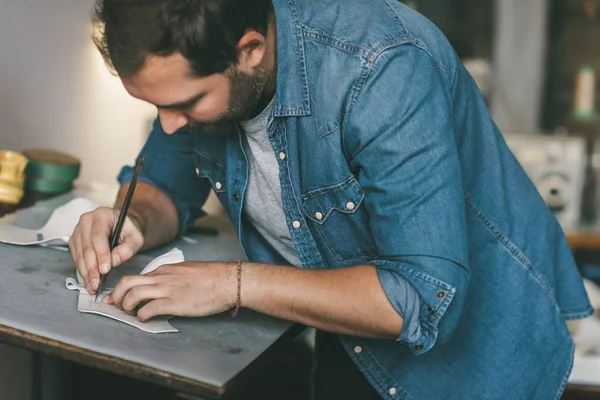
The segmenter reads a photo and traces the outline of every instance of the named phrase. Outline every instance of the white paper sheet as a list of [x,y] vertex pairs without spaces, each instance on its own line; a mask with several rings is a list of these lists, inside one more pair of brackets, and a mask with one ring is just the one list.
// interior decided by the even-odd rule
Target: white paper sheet
[[[101,301],[103,297],[111,293],[114,288],[104,288],[102,293],[98,295],[97,301],[94,301],[95,295],[90,295],[83,285],[83,279],[77,272],[77,280],[70,278],[66,278],[66,287],[70,290],[79,290],[79,296],[77,308],[79,312],[102,315],[135,327],[143,331],[150,333],[160,333],[179,332],[167,321],[172,317],[168,316],[160,316],[143,323],[138,320],[136,316],[132,316],[112,305],[106,304]],[[185,261],[183,253],[178,248],[173,249],[151,261],[143,270],[140,274],[142,275],[147,274],[155,270],[162,265],[179,263]]]
[[100,206],[87,199],[83,198],[76,198],[62,206],[55,209],[47,223],[41,229],[37,230],[26,229],[10,224],[0,224],[0,242],[15,245],[29,246],[34,245],[63,246],[67,245],[70,237],[80,218],[84,213],[91,212]]

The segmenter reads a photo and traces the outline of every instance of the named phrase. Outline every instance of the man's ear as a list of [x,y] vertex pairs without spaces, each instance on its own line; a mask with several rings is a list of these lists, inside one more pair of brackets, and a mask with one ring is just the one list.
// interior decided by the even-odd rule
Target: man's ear
[[266,37],[258,32],[250,30],[245,33],[243,37],[239,40],[237,45],[238,59],[238,63],[240,70],[248,72],[261,64],[265,56],[267,43],[266,42]]

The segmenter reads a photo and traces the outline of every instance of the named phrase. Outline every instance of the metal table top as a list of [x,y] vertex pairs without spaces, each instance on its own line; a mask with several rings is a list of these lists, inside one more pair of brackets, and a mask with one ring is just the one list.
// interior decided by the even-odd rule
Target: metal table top
[[[298,325],[242,309],[235,320],[227,313],[205,318],[174,318],[169,322],[181,332],[165,334],[150,334],[102,316],[79,313],[76,308],[78,293],[67,290],[64,282],[66,277],[75,277],[75,270],[69,253],[51,249],[36,247],[25,248],[0,244],[0,341],[44,352],[86,364],[164,385],[180,391],[217,399],[249,372],[249,366],[260,364],[260,359],[267,357],[267,350],[281,345],[302,330]],[[232,261],[242,256],[237,237],[229,222],[223,219],[215,219],[209,224],[218,228],[219,234],[215,236],[196,234],[188,235],[197,243],[181,240],[147,253],[153,256],[161,254],[175,245],[182,250],[187,260],[220,261]],[[34,229],[44,225],[53,208],[71,199],[73,194],[41,203],[12,217],[11,223]]]

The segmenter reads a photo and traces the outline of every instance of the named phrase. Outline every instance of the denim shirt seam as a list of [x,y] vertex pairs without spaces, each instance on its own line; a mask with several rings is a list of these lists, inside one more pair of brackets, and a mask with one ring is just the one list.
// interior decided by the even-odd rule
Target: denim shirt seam
[[205,174],[201,174],[197,176],[200,179],[204,179],[208,180],[211,187],[214,190],[215,194],[219,194],[224,193],[228,190],[225,188],[217,189],[215,180],[209,175]]
[[452,85],[452,82],[447,71],[444,68],[441,62],[435,58],[433,54],[429,51],[426,45],[422,42],[418,40],[414,40],[412,43],[414,46],[420,49],[427,54],[432,61],[436,66],[442,74],[449,85]]
[[[238,145],[240,152],[244,158],[244,160],[247,164],[247,158],[246,153],[243,147],[242,129],[238,125],[235,136],[231,139],[232,141],[230,145],[233,147]],[[242,171],[242,166],[240,162],[236,162],[235,172],[232,179],[231,184],[232,187],[236,187],[241,180],[242,174],[245,171]]]
[[557,400],[561,399],[563,393],[568,383],[572,370],[574,363],[575,348],[575,344],[576,343],[572,342],[571,349],[571,361],[567,370],[562,379],[561,384],[553,400]]
[[[283,149],[287,149],[287,138],[285,124],[281,121],[279,121],[275,124],[269,125],[268,130],[268,137],[275,152],[279,146]],[[295,197],[293,185],[288,185],[291,180],[289,166],[285,165],[280,167],[280,180],[282,200],[285,212],[287,203],[284,191],[291,190],[292,194],[291,199]],[[292,234],[292,242],[298,254],[300,261],[310,259],[309,255],[305,250],[303,243],[297,244]],[[285,176],[287,172],[288,181],[281,180],[281,176]],[[276,134],[276,130],[280,130],[280,134]],[[293,205],[291,205],[292,209]]]
[[221,169],[225,170],[225,166],[215,159],[207,155],[200,152],[195,148],[194,149],[194,154],[195,154],[213,164],[217,167],[221,168]]
[[373,55],[373,51],[367,47],[363,47],[357,44],[342,40],[342,39],[335,37],[317,29],[302,25],[303,35],[304,39],[327,45],[337,49],[354,55],[358,55],[365,59],[370,59]]
[[[311,216],[305,208],[303,207],[304,212],[307,217],[320,226],[324,225],[327,220],[332,213],[336,211],[346,214],[351,214],[356,213],[357,209],[351,210],[353,211],[348,211],[337,206],[331,206],[326,212],[323,216],[321,220],[315,220],[315,217]],[[356,207],[360,207],[362,205],[364,198],[364,194],[362,194],[359,200],[355,204]],[[363,257],[358,257],[361,258]]]
[[347,110],[345,113],[344,118],[352,116],[352,111],[357,99],[360,95],[366,83],[371,76],[371,72],[376,63],[383,54],[389,50],[397,48],[404,45],[411,45],[427,54],[444,78],[447,83],[452,87],[452,82],[449,77],[442,64],[436,59],[422,42],[414,38],[406,36],[400,36],[381,43],[373,49],[371,55],[363,66],[360,76],[355,83],[348,103]]
[[336,184],[323,187],[309,191],[302,195],[303,200],[306,201],[318,196],[324,193],[334,191],[340,190],[346,187],[352,183],[355,179],[353,175],[343,181]]
[[299,111],[298,115],[305,115],[306,110],[310,113],[311,108],[309,99],[310,93],[306,68],[306,52],[304,48],[303,29],[293,0],[287,0],[290,10],[292,16],[294,33],[297,44],[297,62],[298,70],[300,74],[303,98],[303,109],[298,109]]
[[562,313],[563,317],[567,320],[574,320],[583,319],[588,317],[592,315],[595,311],[594,307],[590,307],[585,310],[585,311],[574,313]]
[[[399,383],[387,370],[379,361],[375,355],[371,351],[367,345],[362,345],[362,351],[358,357],[355,352],[347,350],[345,345],[344,347],[352,360],[366,376],[367,380],[374,381],[380,392],[384,392],[386,397],[394,398],[398,395],[405,399],[412,400],[412,396],[402,387]],[[390,396],[388,392],[390,384],[397,389],[396,395]],[[339,337],[343,341],[350,341],[350,339],[346,337]],[[347,346],[351,346],[348,342]]]
[[283,107],[280,107],[276,108],[276,113],[278,117],[287,116],[305,116],[306,114],[305,110],[299,108]]
[[405,33],[409,33],[405,25],[399,15],[394,11],[392,6],[389,4],[388,0],[382,0],[385,6],[391,17],[397,21],[401,30]]
[[375,265],[380,265],[397,266],[405,270],[412,275],[427,282],[431,283],[434,285],[449,291],[453,289],[453,286],[447,283],[429,275],[422,272],[412,267],[411,267],[400,261],[390,261],[383,259],[379,259],[372,261],[378,263]]
[[[303,267],[314,268],[325,268],[324,261],[321,255],[308,226],[302,205],[299,200],[301,196],[298,197],[292,184],[291,169],[288,163],[284,163],[280,168],[279,176],[280,178],[282,200],[284,208],[284,213],[289,209],[293,209],[306,226],[307,232],[299,234],[301,238],[296,238],[296,235],[291,234],[292,241]],[[276,153],[278,148],[287,151],[288,144],[287,137],[287,132],[285,124],[282,120],[278,120],[276,124],[269,125],[268,134],[273,149]],[[275,134],[278,129],[280,134]]]
[[549,296],[552,301],[560,313],[560,309],[554,292],[552,289],[519,247],[515,244],[490,220],[487,217],[473,202],[468,194],[464,192],[464,198],[467,205],[471,212],[476,216],[492,235],[494,237],[501,242],[503,246],[516,261],[530,272],[535,280],[539,283]]

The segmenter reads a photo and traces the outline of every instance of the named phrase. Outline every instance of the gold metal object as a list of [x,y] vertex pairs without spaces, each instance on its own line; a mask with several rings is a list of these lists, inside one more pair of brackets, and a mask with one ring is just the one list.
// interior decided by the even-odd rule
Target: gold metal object
[[28,160],[25,156],[18,152],[7,150],[0,150],[0,202],[13,205],[20,202],[24,194],[25,170]]

